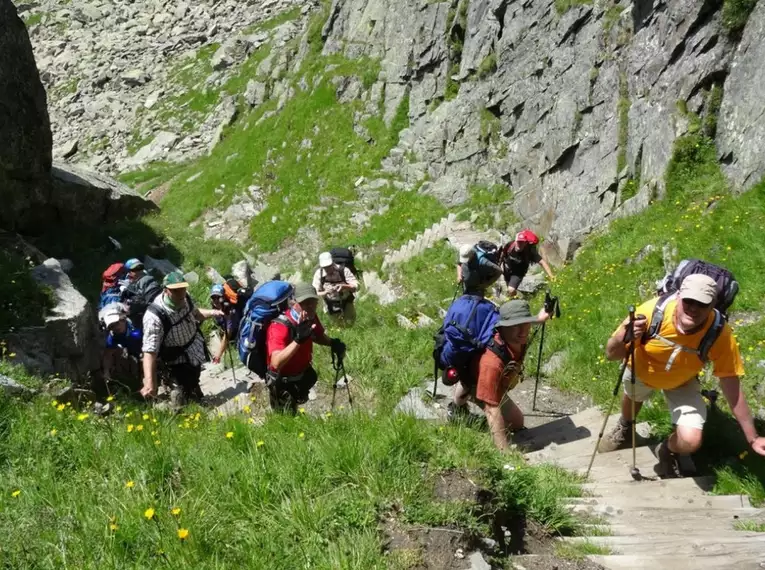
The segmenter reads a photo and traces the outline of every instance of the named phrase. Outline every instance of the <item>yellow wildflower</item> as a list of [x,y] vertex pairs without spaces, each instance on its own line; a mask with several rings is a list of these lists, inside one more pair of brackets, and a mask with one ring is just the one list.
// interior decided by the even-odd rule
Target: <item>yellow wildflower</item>
[[258,440],[256,444],[257,447],[261,447],[266,443],[262,440]]
[[82,413],[78,415],[77,418],[79,421],[83,421],[87,419],[89,416],[90,415],[86,413]]
[[135,485],[134,481],[130,480],[126,482],[125,485],[126,488],[133,488]]
[[234,432],[227,432],[225,437],[228,439],[230,439],[234,437]]
[[249,414],[251,413],[251,408],[249,405],[245,405],[243,409],[244,413]]
[[154,508],[150,507],[144,513],[144,517],[148,520],[152,520],[155,516],[155,512]]
[[189,530],[184,528],[179,528],[177,532],[178,538],[183,541],[184,540],[189,536]]
[[172,515],[177,517],[178,516],[181,514],[181,509],[180,507],[176,507],[172,509],[171,512]]
[[305,435],[304,432],[300,432],[298,435],[298,436],[300,439],[304,439]]
[[21,493],[21,490],[16,490],[11,493],[11,495],[14,499],[15,498],[19,497]]
[[114,523],[110,523],[109,527],[111,531],[117,531],[119,527],[118,526],[117,524],[113,522]]
[[106,399],[107,402],[111,402],[114,401],[114,396],[108,396]]
[[135,428],[136,427],[132,424],[128,424],[127,428],[127,432],[129,433],[133,431]]
[[141,431],[143,430],[143,426],[142,424],[138,424],[135,429],[137,430],[135,431]]
[[56,407],[57,411],[59,411],[60,412],[64,410],[66,406],[64,404],[60,404]]
[[149,420],[150,418],[149,414],[144,413],[142,417],[143,420]]
[[58,406],[58,404],[57,400],[53,400],[51,403],[51,406],[54,407]]
[[50,436],[55,436],[57,433],[57,429],[54,428],[50,430]]

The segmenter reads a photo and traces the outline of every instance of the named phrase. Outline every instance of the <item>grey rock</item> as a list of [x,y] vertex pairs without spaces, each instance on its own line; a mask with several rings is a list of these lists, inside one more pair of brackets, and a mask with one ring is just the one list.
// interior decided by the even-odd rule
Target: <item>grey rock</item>
[[545,278],[540,272],[536,274],[527,274],[518,286],[518,291],[525,293],[532,294],[544,288],[546,283]]
[[151,93],[144,103],[144,107],[150,110],[155,106],[158,101],[159,97],[163,94],[163,90],[158,90]]
[[132,69],[125,72],[120,75],[120,79],[128,86],[139,86],[144,84],[148,82],[150,78],[143,70],[139,69]]
[[170,150],[174,147],[178,140],[179,136],[173,132],[161,131],[155,137],[152,141],[139,149],[134,155],[125,161],[125,166],[139,166],[165,158]]
[[152,273],[155,273],[163,277],[168,274],[177,271],[182,271],[167,259],[157,259],[147,255],[143,259],[146,270]]
[[28,367],[46,374],[58,373],[73,380],[84,380],[89,373],[100,366],[101,343],[95,313],[89,303],[74,287],[56,259],[48,259],[41,265],[34,268],[31,273],[34,279],[42,285],[50,288],[55,298],[55,306],[46,317],[44,326],[26,328],[7,336],[8,348],[17,353],[17,361]]
[[250,79],[247,84],[244,96],[246,102],[252,107],[256,107],[262,104],[266,98],[266,90],[267,88],[265,83]]
[[472,552],[468,558],[470,565],[469,570],[492,570],[492,567],[486,561],[483,556],[480,552]]
[[38,391],[18,383],[13,379],[2,374],[0,374],[0,389],[9,395],[15,396],[30,397],[34,396]]
[[567,357],[566,351],[558,351],[550,356],[547,361],[543,363],[540,370],[545,377],[551,377],[560,370],[563,366]]
[[212,267],[208,267],[206,271],[206,276],[212,283],[217,284],[223,284],[224,280],[220,273],[216,269]]
[[230,38],[223,43],[213,55],[211,59],[212,70],[219,71],[229,67],[243,60],[246,56],[247,46],[246,42],[242,38],[237,37]]
[[189,9],[189,5],[184,2],[179,2],[176,6],[173,12],[174,18],[178,20],[182,19],[187,13]]
[[250,287],[254,287],[256,284],[256,280],[251,271],[248,262],[245,260],[241,260],[233,265],[231,269],[231,273],[243,286]]
[[397,324],[401,327],[408,330],[413,330],[418,327],[408,318],[400,314],[396,315]]
[[0,0],[0,97],[0,141],[4,141],[0,146],[0,210],[0,225],[6,228],[23,230],[36,227],[46,219],[46,213],[39,208],[47,201],[49,190],[45,181],[50,171],[52,159],[52,139],[47,107],[46,93],[40,79],[26,27],[16,13],[16,9],[10,0]]
[[256,279],[258,284],[262,284],[266,282],[280,277],[280,273],[277,268],[261,262],[260,262],[250,264],[251,271],[251,275]]
[[191,272],[185,273],[184,276],[185,281],[189,283],[190,285],[194,285],[199,283],[199,275],[195,272]]
[[60,265],[62,270],[63,271],[68,274],[73,270],[74,266],[74,264],[72,260],[68,259],[60,259],[59,262]]
[[431,184],[423,185],[420,189],[420,193],[433,196],[446,206],[455,206],[464,203],[468,198],[468,184],[466,180],[458,176],[448,175],[444,175]]
[[419,419],[426,420],[435,420],[439,418],[438,414],[429,406],[422,401],[426,391],[419,387],[415,387],[408,392],[398,403],[393,412],[411,415]]
[[765,53],[765,46],[762,41],[765,36],[765,3],[758,3],[749,18],[741,40],[735,53],[730,73],[725,82],[725,90],[718,121],[717,148],[723,163],[723,170],[737,190],[746,190],[758,183],[765,175],[765,161],[760,150],[765,142],[765,115],[761,99],[761,95],[765,86],[765,71],[762,64]]
[[62,159],[67,159],[71,157],[76,153],[78,149],[79,143],[78,139],[74,138],[67,141],[61,146],[54,149],[54,155]]

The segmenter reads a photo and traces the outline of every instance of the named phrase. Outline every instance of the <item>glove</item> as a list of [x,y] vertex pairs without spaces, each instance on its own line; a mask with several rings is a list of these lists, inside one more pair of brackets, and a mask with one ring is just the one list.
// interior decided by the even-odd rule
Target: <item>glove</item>
[[313,323],[310,321],[306,321],[301,323],[297,326],[295,334],[294,339],[297,344],[303,344],[308,340],[312,338],[313,332]]
[[332,338],[330,345],[331,351],[337,356],[340,361],[344,358],[346,351],[346,346],[341,340],[337,338]]

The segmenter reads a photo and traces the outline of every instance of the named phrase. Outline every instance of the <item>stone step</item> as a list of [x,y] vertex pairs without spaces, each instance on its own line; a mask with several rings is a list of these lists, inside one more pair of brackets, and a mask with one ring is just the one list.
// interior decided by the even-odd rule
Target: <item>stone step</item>
[[662,556],[649,554],[627,555],[600,555],[587,557],[592,561],[610,570],[654,570],[661,569],[684,570],[753,570],[763,568],[761,564],[765,563],[765,557],[754,555],[741,555],[737,552],[726,555],[696,556],[690,558],[685,556],[671,555]]
[[765,533],[760,533],[729,531],[696,533],[692,535],[667,535],[659,533],[649,533],[632,536],[617,536],[565,537],[559,540],[573,543],[582,542],[608,548],[615,554],[663,556],[704,556],[727,555],[758,556],[765,557]]
[[610,483],[596,482],[583,484],[581,487],[584,492],[595,497],[619,497],[625,494],[632,494],[638,485],[642,496],[652,499],[660,499],[666,496],[682,495],[687,496],[702,496],[714,486],[715,476],[703,476],[701,477],[691,477],[638,482],[632,480],[628,482]]
[[602,423],[603,417],[601,411],[596,407],[592,407],[570,416],[563,416],[545,424],[528,429],[513,435],[513,443],[527,453],[543,449],[553,443],[559,445],[587,439],[594,435],[596,438]]

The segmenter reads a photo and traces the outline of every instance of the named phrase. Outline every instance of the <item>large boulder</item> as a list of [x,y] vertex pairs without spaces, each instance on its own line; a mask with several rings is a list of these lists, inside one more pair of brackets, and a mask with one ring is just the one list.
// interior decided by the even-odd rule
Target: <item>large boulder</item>
[[17,14],[16,9],[10,0],[0,0],[0,204],[0,225],[11,227],[43,220],[47,214],[37,206],[47,202],[49,191],[47,180],[52,160],[52,139],[48,114],[46,93],[39,76],[26,27]]
[[765,162],[762,150],[765,145],[765,119],[762,97],[765,92],[765,68],[762,63],[765,58],[765,2],[759,2],[750,16],[741,41],[735,54],[730,74],[725,83],[725,95],[722,102],[718,124],[717,146],[723,163],[723,170],[737,190],[745,190],[757,183],[765,176]]
[[100,368],[100,355],[103,344],[94,310],[85,297],[77,291],[57,260],[51,258],[32,270],[32,275],[38,283],[51,289],[55,298],[55,306],[46,318],[43,326],[27,327],[4,337],[8,345],[9,351],[16,352],[16,361],[26,366],[45,374],[58,373],[75,381],[84,381],[90,372]]

